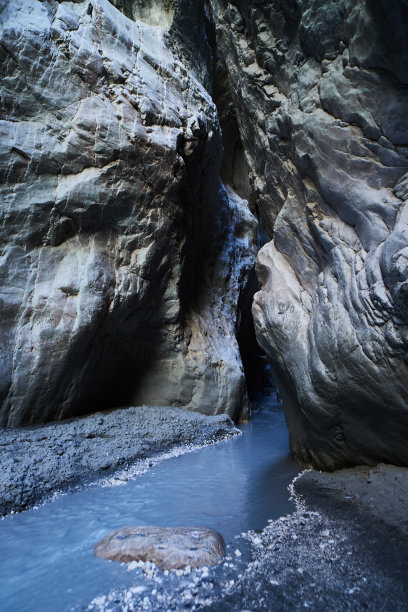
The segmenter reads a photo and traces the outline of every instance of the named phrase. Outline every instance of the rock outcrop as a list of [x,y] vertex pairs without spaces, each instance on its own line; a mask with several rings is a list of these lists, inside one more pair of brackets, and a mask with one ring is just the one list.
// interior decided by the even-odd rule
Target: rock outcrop
[[408,6],[406,0],[337,0],[276,0],[268,2],[213,0],[218,52],[227,70],[253,190],[262,224],[272,240],[259,253],[257,268],[262,287],[255,299],[253,310],[258,340],[269,358],[285,402],[292,454],[303,464],[329,469],[343,465],[383,461],[408,465],[408,300],[408,95]]
[[152,562],[164,570],[170,570],[183,569],[187,567],[196,568],[218,564],[222,559],[225,553],[225,544],[221,535],[212,529],[197,527],[169,527],[142,526],[138,527],[125,527],[114,531],[105,536],[94,548],[95,556],[102,558],[124,562]]
[[[192,26],[185,37],[179,23],[180,2],[136,3],[140,13],[129,13],[130,2],[99,0],[73,2],[9,0],[0,7],[1,73],[0,122],[2,218],[0,232],[0,425],[16,425],[60,419],[120,405],[150,404],[180,406],[210,414],[227,413],[235,419],[246,413],[246,390],[236,337],[238,299],[249,269],[253,266],[256,222],[245,200],[219,182],[222,146],[217,110],[206,88],[211,70],[209,49],[197,19],[202,3],[187,10]],[[204,49],[187,69],[183,62],[194,35],[198,49]]]
[[[195,2],[184,0],[100,0],[68,2],[8,0],[1,9],[1,187],[2,209],[0,272],[1,291],[0,424],[15,425],[63,418],[114,406],[146,403],[180,406],[210,414],[228,412],[235,420],[246,413],[246,390],[237,341],[240,315],[238,303],[247,304],[245,290],[255,248],[255,213],[270,241],[260,250],[257,267],[261,287],[253,307],[258,342],[266,352],[284,398],[293,456],[301,463],[329,469],[345,465],[380,461],[408,464],[408,351],[408,6],[406,0],[250,0]],[[221,138],[220,121],[224,132],[224,158]],[[246,359],[257,353],[250,347]]]

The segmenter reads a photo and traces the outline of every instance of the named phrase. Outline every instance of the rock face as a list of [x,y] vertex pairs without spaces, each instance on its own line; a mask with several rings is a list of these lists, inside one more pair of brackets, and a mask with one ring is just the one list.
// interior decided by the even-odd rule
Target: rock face
[[124,562],[141,561],[154,563],[164,570],[182,569],[188,566],[195,568],[211,565],[215,565],[220,562],[225,553],[225,545],[221,535],[210,529],[190,527],[169,528],[163,527],[126,527],[114,531],[103,538],[94,548],[95,556],[107,559]]
[[[63,418],[114,406],[146,403],[179,406],[212,414],[227,412],[235,419],[246,414],[246,390],[236,336],[240,316],[239,309],[255,249],[255,212],[270,240],[260,251],[257,270],[261,286],[253,309],[258,341],[268,355],[285,402],[292,452],[302,464],[331,469],[348,464],[386,462],[408,464],[408,223],[408,0],[249,0],[198,2],[186,0],[91,0],[73,2],[8,0],[1,7],[1,131],[0,328],[0,425],[15,425]],[[223,128],[225,153],[222,165],[220,120]],[[232,187],[223,188],[219,175]]]
[[[226,412],[236,419],[246,412],[246,390],[236,337],[237,306],[240,292],[253,262],[256,221],[249,210],[246,201],[218,181],[222,150],[217,110],[203,84],[208,82],[210,71],[207,60],[210,55],[197,20],[201,3],[187,13],[192,25],[188,35],[197,37],[197,49],[207,48],[187,71],[182,54],[191,42],[173,22],[180,16],[180,3],[139,3],[141,12],[129,15],[140,20],[135,23],[106,0],[72,2],[9,0],[0,7],[1,136],[0,321],[0,425],[16,425],[59,419],[120,405],[150,404],[180,406],[210,414]],[[133,3],[114,2],[125,13]],[[171,41],[168,33],[173,27],[177,30]]]
[[262,288],[256,297],[253,309],[258,341],[267,353],[285,401],[292,453],[300,463],[328,469],[350,464],[382,461],[408,465],[408,253],[408,5],[406,0],[343,0],[213,1],[218,50],[227,70],[252,186],[262,225],[273,239],[259,253],[257,269]]

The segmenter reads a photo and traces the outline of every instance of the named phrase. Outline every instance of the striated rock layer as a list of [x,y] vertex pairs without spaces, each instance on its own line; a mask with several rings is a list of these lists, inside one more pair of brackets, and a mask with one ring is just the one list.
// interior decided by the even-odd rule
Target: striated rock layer
[[272,240],[259,253],[257,268],[262,287],[253,305],[258,342],[266,350],[284,398],[293,456],[302,464],[331,469],[344,465],[382,461],[408,465],[408,202],[408,5],[406,0],[337,0],[275,0],[267,2],[213,0],[219,57],[224,59],[256,201],[261,221]]
[[[202,83],[208,83],[210,72],[208,45],[196,20],[201,3],[187,13],[197,48],[208,49],[187,70],[181,53],[192,43],[179,27],[170,39],[173,18],[180,17],[180,2],[140,3],[141,13],[131,13],[132,20],[106,0],[72,2],[11,0],[0,7],[0,71],[1,75],[0,118],[1,223],[0,228],[0,425],[15,425],[60,419],[118,405],[152,404],[180,406],[210,414],[227,413],[236,419],[246,413],[246,390],[236,337],[237,306],[241,289],[254,262],[255,221],[245,200],[221,184],[218,176],[223,151],[216,107]],[[119,1],[114,3],[126,13],[132,3]]]

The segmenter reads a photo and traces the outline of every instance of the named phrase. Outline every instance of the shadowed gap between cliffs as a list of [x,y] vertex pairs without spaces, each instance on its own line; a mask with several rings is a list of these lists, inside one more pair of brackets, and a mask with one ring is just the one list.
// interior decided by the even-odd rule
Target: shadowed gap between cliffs
[[[80,416],[102,410],[129,405],[136,388],[158,360],[163,337],[160,308],[152,308],[152,304],[161,304],[163,283],[156,289],[152,281],[151,288],[142,300],[133,296],[109,312],[102,312],[92,328],[83,332],[71,347],[64,362],[36,389],[34,405],[26,406],[21,424],[35,423]],[[222,247],[223,232],[220,226],[218,183],[214,178],[220,176],[224,183],[230,185],[238,195],[248,200],[252,212],[257,213],[249,182],[249,174],[226,72],[216,57],[215,34],[209,26],[207,36],[214,51],[213,80],[214,99],[219,111],[224,143],[224,153],[221,161],[221,152],[208,156],[206,149],[207,135],[203,129],[197,134],[197,141],[192,156],[182,155],[186,165],[186,174],[181,186],[180,196],[183,213],[183,228],[186,239],[183,255],[184,264],[180,282],[180,302],[185,316],[191,310],[199,310],[201,300],[205,298],[212,280],[211,271],[215,264],[216,254]],[[261,391],[265,388],[265,356],[256,341],[251,309],[253,296],[259,286],[253,269],[245,285],[241,288],[236,325],[236,333],[249,393]]]
[[[228,74],[218,54],[214,24],[207,19],[207,36],[213,51],[213,99],[218,109],[223,141],[223,157],[220,172],[221,179],[224,184],[231,186],[240,197],[247,200],[252,213],[258,218],[258,211],[254,194],[251,188],[249,178],[249,171],[241,138],[240,131],[229,82]],[[238,306],[238,319],[236,323],[236,331],[238,344],[242,361],[249,398],[253,402],[258,394],[268,388],[275,390],[275,385],[270,375],[265,353],[257,342],[252,314],[252,304],[254,295],[260,288],[254,266],[249,275],[246,283],[241,289]],[[263,241],[260,232],[258,232],[258,249],[262,246]]]
[[[168,25],[167,21],[171,15],[170,31],[176,35],[174,42],[181,52],[185,61],[195,73],[200,75],[204,85],[210,90],[219,114],[224,149],[219,174],[223,183],[232,187],[239,196],[248,201],[251,212],[257,216],[257,207],[249,182],[249,173],[226,70],[217,54],[215,26],[210,13],[205,11],[204,3],[200,2],[192,4],[183,0],[161,0],[157,3],[150,0],[109,0],[130,19],[144,21],[153,25]],[[197,135],[199,143],[196,154],[191,157],[186,156],[181,142],[179,151],[186,165],[186,177],[181,190],[181,195],[186,236],[186,243],[184,247],[184,267],[180,284],[180,298],[186,318],[192,310],[199,311],[208,291],[208,285],[211,281],[211,273],[215,263],[214,255],[222,246],[220,240],[222,233],[217,226],[219,197],[215,189],[208,197],[209,184],[215,185],[214,176],[210,176],[208,170],[201,177],[199,165],[203,157],[200,151],[205,148],[206,133],[202,132]],[[256,340],[251,310],[253,295],[260,288],[253,268],[245,285],[241,288],[236,325],[236,333],[248,390],[250,397],[271,384],[266,368],[266,357]],[[179,26],[183,26],[182,38],[178,32]],[[208,209],[208,203],[215,203],[215,207]],[[196,188],[201,181],[201,188]]]

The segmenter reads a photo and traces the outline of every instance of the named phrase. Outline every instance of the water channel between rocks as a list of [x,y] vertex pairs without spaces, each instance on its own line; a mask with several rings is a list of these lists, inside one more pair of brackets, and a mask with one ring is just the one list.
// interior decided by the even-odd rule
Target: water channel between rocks
[[38,508],[4,518],[0,523],[1,554],[0,559],[0,610],[9,612],[77,610],[86,609],[92,599],[113,589],[124,589],[144,584],[142,571],[130,572],[127,565],[94,558],[93,545],[111,530],[127,525],[206,526],[217,530],[224,536],[230,556],[239,548],[244,552],[241,562],[245,561],[245,541],[239,536],[243,531],[263,529],[268,521],[293,511],[287,487],[299,470],[289,455],[287,430],[282,409],[266,396],[249,424],[242,426],[243,435],[165,460],[122,486],[91,487],[86,490],[65,495]]

